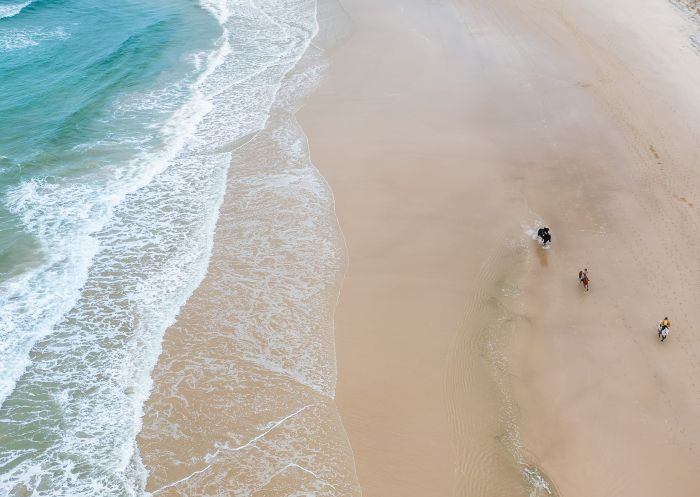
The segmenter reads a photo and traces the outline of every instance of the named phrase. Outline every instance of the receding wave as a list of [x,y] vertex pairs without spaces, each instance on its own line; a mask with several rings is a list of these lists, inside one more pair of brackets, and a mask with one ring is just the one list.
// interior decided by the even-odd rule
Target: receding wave
[[[143,495],[146,475],[135,440],[141,426],[141,409],[151,387],[150,373],[158,357],[162,335],[206,273],[216,220],[231,159],[231,144],[264,128],[284,78],[307,50],[316,27],[305,18],[315,7],[314,0],[294,0],[273,4],[242,1],[202,0],[202,6],[220,23],[210,50],[185,57],[192,68],[185,79],[141,95],[122,95],[105,118],[123,122],[130,133],[74,145],[68,157],[108,157],[110,161],[85,168],[71,167],[70,174],[29,178],[6,192],[7,208],[36,243],[40,254],[33,268],[0,283],[0,340],[3,356],[0,366],[0,495]],[[148,53],[138,49],[158,42],[165,25],[156,22],[135,35],[110,54],[107,65],[131,65],[113,77],[123,80]],[[334,389],[334,362],[324,370],[290,362],[273,353],[266,366],[300,378],[328,396]],[[82,116],[108,102],[101,93],[113,91],[108,76],[100,90],[61,123],[68,130],[80,124]],[[144,114],[162,117],[162,121],[143,121]],[[299,139],[284,143],[296,151]],[[300,461],[288,471],[304,471]],[[136,151],[124,158],[125,149]]]
[[139,436],[142,460],[149,470],[148,490],[155,496],[184,495],[292,495],[321,497],[360,496],[349,444],[333,402],[336,376],[333,328],[333,311],[343,273],[345,250],[335,217],[331,190],[310,161],[307,139],[293,114],[318,83],[327,63],[319,49],[306,47],[318,29],[314,1],[264,3],[246,12],[248,19],[259,19],[254,25],[265,26],[267,44],[249,48],[248,53],[259,53],[291,38],[297,42],[269,62],[278,61],[261,72],[252,65],[231,89],[249,86],[272,71],[281,77],[281,84],[273,92],[265,128],[235,145],[208,274],[166,334],[163,352],[153,375],[155,384],[145,408],[143,428]]

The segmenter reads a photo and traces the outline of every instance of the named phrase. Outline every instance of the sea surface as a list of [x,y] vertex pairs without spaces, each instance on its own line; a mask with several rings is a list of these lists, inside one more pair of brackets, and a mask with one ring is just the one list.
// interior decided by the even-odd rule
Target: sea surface
[[[0,403],[0,496],[144,496],[147,476],[136,442],[163,335],[206,273],[217,218],[234,149],[264,127],[283,80],[301,58],[317,31],[315,0],[111,0],[60,0],[0,1]],[[334,376],[327,387],[332,396]]]

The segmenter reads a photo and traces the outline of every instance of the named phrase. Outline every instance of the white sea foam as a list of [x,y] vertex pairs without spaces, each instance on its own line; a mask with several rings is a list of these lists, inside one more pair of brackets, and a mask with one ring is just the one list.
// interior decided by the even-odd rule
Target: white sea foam
[[58,27],[50,30],[44,29],[10,29],[0,31],[0,51],[11,51],[39,45],[41,42],[52,40],[64,40],[69,38],[69,33],[62,27]]
[[[314,1],[304,0],[279,6],[274,2],[221,1],[203,0],[202,5],[221,23],[222,35],[212,53],[194,58],[198,76],[185,85],[166,88],[140,98],[125,98],[115,112],[125,117],[151,109],[168,109],[171,117],[158,129],[164,145],[157,150],[144,149],[136,158],[110,169],[67,179],[33,179],[8,193],[8,206],[21,220],[26,231],[38,239],[46,256],[41,267],[3,283],[0,294],[0,341],[4,360],[0,365],[0,400],[13,399],[3,406],[5,419],[24,419],[21,425],[7,425],[7,438],[33,438],[32,423],[51,428],[41,433],[44,440],[38,453],[33,445],[0,452],[0,461],[8,468],[0,477],[0,493],[61,496],[78,495],[141,495],[146,477],[134,442],[140,427],[141,407],[150,389],[150,372],[158,356],[163,333],[205,273],[218,209],[222,199],[230,156],[227,145],[264,127],[282,80],[298,62],[316,32]],[[315,369],[313,351],[301,351],[300,360],[251,358],[293,377],[331,396],[336,376]],[[319,188],[318,178],[278,176],[279,184],[270,183],[261,187],[285,189],[292,181],[304,188]],[[190,94],[184,104],[170,110],[173,95]],[[85,147],[86,152],[104,145],[97,143]],[[280,338],[275,346],[282,350],[287,346]]]
[[0,19],[5,18],[13,17],[18,14],[27,6],[32,2],[31,0],[21,3],[17,3],[2,5],[0,5]]
[[227,0],[201,0],[202,7],[212,13],[219,23],[219,24],[224,25],[228,20],[231,15],[230,6],[234,4],[234,2],[229,3]]
[[[326,66],[315,48],[281,82],[265,128],[235,148],[229,176],[225,219],[217,228],[217,244],[205,287],[190,299],[186,325],[173,328],[174,344],[168,349],[167,358],[155,371],[160,389],[149,402],[142,437],[146,442],[145,461],[152,470],[151,482],[160,489],[154,492],[199,495],[216,491],[230,495],[250,496],[267,491],[273,494],[283,473],[284,494],[329,497],[360,495],[347,442],[329,401],[335,390],[335,358],[332,316],[334,302],[330,298],[344,263],[344,250],[333,211],[332,191],[310,161],[307,139],[293,115],[307,94],[314,88]],[[208,387],[213,404],[206,407],[188,396],[190,391]],[[184,477],[168,480],[172,467],[191,468]],[[164,455],[158,447],[178,447]],[[241,420],[257,420],[258,425],[236,422]],[[162,412],[173,412],[173,417],[162,417]]]

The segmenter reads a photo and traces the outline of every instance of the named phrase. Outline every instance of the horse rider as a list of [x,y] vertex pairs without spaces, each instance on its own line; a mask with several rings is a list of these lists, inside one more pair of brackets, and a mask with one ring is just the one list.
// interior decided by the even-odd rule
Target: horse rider
[[539,229],[538,228],[537,236],[542,239],[544,245],[545,244],[551,242],[551,235],[549,232],[549,228],[545,226]]
[[579,280],[584,286],[586,290],[587,292],[588,290],[588,283],[590,279],[589,278],[587,272],[587,268],[584,268],[584,270],[579,272]]
[[661,339],[663,342],[666,338],[670,329],[671,324],[669,319],[670,318],[666,317],[661,321],[660,320],[658,331],[659,336]]

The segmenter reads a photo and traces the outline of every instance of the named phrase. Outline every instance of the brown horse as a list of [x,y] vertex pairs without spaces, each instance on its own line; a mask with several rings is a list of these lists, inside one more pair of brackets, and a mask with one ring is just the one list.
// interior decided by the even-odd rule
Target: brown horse
[[587,274],[587,269],[583,269],[585,270],[579,272],[579,280],[587,292],[589,289],[589,278]]

